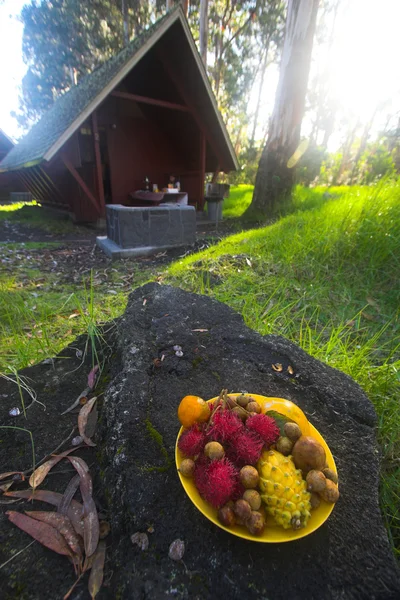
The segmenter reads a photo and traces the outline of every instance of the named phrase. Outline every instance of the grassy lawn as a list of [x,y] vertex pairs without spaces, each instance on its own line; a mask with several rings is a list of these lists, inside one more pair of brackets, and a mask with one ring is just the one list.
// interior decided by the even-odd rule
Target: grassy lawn
[[236,218],[241,216],[251,203],[254,186],[243,184],[231,187],[230,196],[224,200],[223,207],[223,218]]
[[[379,419],[378,434],[382,452],[381,504],[387,528],[396,553],[400,557],[400,414],[398,395],[400,380],[400,263],[400,184],[386,183],[371,187],[333,188],[296,188],[292,211],[270,226],[238,233],[203,251],[178,260],[168,267],[156,268],[132,262],[99,265],[65,276],[52,246],[0,245],[0,345],[5,350],[0,358],[0,371],[20,368],[54,354],[93,324],[110,320],[124,310],[128,292],[148,280],[155,279],[212,297],[228,304],[243,315],[247,325],[263,334],[273,333],[286,336],[318,359],[349,374],[363,387],[375,405]],[[224,218],[240,217],[251,201],[252,187],[241,185],[232,189],[230,198],[224,201]]]
[[65,212],[57,212],[42,206],[35,201],[30,202],[24,202],[0,205],[0,222],[7,221],[10,223],[19,223],[29,228],[35,228],[51,234],[76,234],[85,230],[78,226],[74,225]]

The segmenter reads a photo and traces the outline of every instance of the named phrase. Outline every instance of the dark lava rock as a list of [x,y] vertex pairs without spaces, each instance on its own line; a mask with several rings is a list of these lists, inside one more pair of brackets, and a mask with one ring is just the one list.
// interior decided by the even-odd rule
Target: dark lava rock
[[[379,455],[375,436],[376,416],[371,404],[358,385],[347,376],[313,359],[293,344],[278,336],[261,336],[245,327],[241,317],[226,306],[202,296],[190,294],[174,288],[150,284],[132,292],[125,315],[117,321],[111,346],[110,382],[105,393],[94,451],[81,450],[80,455],[90,462],[87,452],[92,452],[91,472],[95,475],[94,494],[102,509],[108,511],[111,530],[107,551],[106,582],[98,597],[130,600],[175,598],[204,600],[219,599],[365,599],[388,600],[400,597],[400,576],[383,526],[378,504]],[[224,386],[233,391],[247,391],[269,396],[285,397],[298,404],[325,438],[333,453],[339,472],[341,497],[328,521],[314,533],[298,541],[282,544],[261,544],[240,539],[216,527],[201,514],[184,493],[174,466],[174,448],[179,425],[175,412],[181,398],[187,394],[197,394],[207,399],[217,395]],[[73,582],[72,568],[65,559],[35,544],[0,570],[2,597],[50,600],[61,597]],[[30,542],[27,535],[19,531],[1,516],[1,563]],[[7,456],[6,469],[21,468],[22,459],[13,459],[16,432],[8,433],[7,447],[0,446],[0,456]],[[51,410],[42,415],[41,445],[45,444],[47,430],[66,422],[60,418],[57,404],[57,419]],[[184,562],[174,562],[168,556],[169,545],[178,538],[185,542]],[[131,543],[130,536],[137,532],[148,533],[149,547],[144,551]],[[70,598],[89,598],[85,579]],[[38,365],[26,371],[36,383],[42,367]],[[20,454],[25,443],[25,466],[28,461],[29,444],[19,439]],[[62,379],[60,390],[68,390],[68,379]],[[282,363],[282,372],[274,371],[271,364]],[[183,356],[177,356],[174,345],[182,348]],[[45,486],[54,489],[57,476]],[[53,402],[60,404],[56,391]],[[51,437],[46,444],[55,444]]]

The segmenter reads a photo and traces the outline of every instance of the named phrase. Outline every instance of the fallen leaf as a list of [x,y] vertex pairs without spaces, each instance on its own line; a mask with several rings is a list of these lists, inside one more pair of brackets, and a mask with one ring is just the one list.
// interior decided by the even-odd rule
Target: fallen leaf
[[99,370],[99,365],[94,365],[96,366],[92,368],[88,375],[88,386],[90,389],[91,391],[95,386],[96,381],[97,377],[97,374]]
[[9,482],[4,484],[1,484],[0,487],[0,492],[2,492],[3,493],[8,491],[11,486],[12,486],[14,482],[12,481]]
[[14,471],[12,472],[7,472],[0,474],[0,480],[5,479],[14,475],[19,474],[17,475],[22,475],[24,474],[18,471]]
[[373,298],[369,297],[366,298],[368,304],[373,307],[379,311],[380,311],[380,308],[378,303]]
[[55,529],[46,523],[40,522],[16,511],[7,511],[6,513],[8,516],[9,520],[19,528],[27,533],[42,544],[57,553],[62,555],[71,556],[71,552],[63,536]]
[[280,363],[275,363],[277,364],[272,364],[272,369],[277,372],[282,372],[283,368],[282,364]]
[[41,522],[45,523],[56,529],[64,538],[72,553],[76,555],[80,563],[83,556],[81,542],[74,529],[70,520],[67,516],[51,511],[25,511],[26,515]]
[[67,515],[69,507],[74,496],[78,488],[80,483],[80,479],[79,474],[76,474],[69,482],[60,501],[57,508],[57,512],[63,515]]
[[99,539],[99,522],[96,507],[92,497],[92,481],[87,464],[83,459],[76,457],[68,456],[68,459],[77,471],[80,477],[80,489],[84,507],[83,514],[84,538],[85,552],[88,557],[94,553],[97,547]]
[[54,456],[36,469],[35,470],[30,477],[29,482],[32,488],[38,487],[43,481],[53,466],[54,466],[69,454],[77,449],[77,446],[64,452],[59,455]]
[[292,366],[290,364],[287,368],[288,373],[291,375],[295,374],[294,373],[294,370]]
[[369,314],[364,311],[362,311],[361,314],[363,317],[369,321],[371,321],[373,322],[377,320],[374,316]]
[[102,585],[104,574],[104,568],[106,552],[106,544],[104,541],[100,541],[97,548],[93,558],[91,571],[90,573],[88,585],[88,590],[91,596],[92,600],[94,600],[100,589]]
[[89,415],[98,397],[94,397],[85,404],[81,409],[78,416],[78,425],[79,433],[82,438],[87,445],[92,447],[97,446],[90,438],[86,436],[86,428],[88,420]]
[[97,425],[98,417],[97,403],[96,403],[89,414],[87,421],[86,427],[85,431],[88,438],[92,438],[96,430]]
[[[29,500],[36,500],[50,504],[54,506],[58,507],[63,497],[62,494],[48,490],[36,490],[34,491],[29,489],[27,490],[5,492],[5,496]],[[83,524],[82,520],[83,516],[83,505],[79,502],[73,499],[68,509],[67,515],[71,521],[77,534],[83,538],[84,532]]]

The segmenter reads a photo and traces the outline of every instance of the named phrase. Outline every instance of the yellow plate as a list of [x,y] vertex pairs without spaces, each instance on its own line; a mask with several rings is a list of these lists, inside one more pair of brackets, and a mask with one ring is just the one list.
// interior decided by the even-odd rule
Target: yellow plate
[[[264,533],[260,536],[255,536],[249,533],[245,527],[237,525],[229,528],[222,525],[218,519],[216,510],[201,497],[192,479],[183,476],[178,472],[179,477],[185,491],[191,500],[202,514],[219,527],[232,534],[248,540],[266,543],[276,543],[287,542],[307,536],[320,527],[328,518],[335,505],[321,500],[320,506],[316,509],[311,511],[311,516],[306,527],[296,531],[284,529],[274,524],[273,518],[268,516]],[[254,399],[261,405],[263,413],[273,410],[286,415],[299,424],[303,434],[312,436],[324,447],[326,454],[326,461],[328,466],[337,473],[336,466],[331,452],[324,439],[313,425],[309,423],[301,409],[289,401],[281,398],[274,398],[251,394]],[[178,469],[184,457],[178,447],[178,440],[185,428],[181,427],[177,437],[175,452],[176,465]],[[237,397],[238,393],[233,393],[229,396]],[[217,400],[216,396],[208,402]]]

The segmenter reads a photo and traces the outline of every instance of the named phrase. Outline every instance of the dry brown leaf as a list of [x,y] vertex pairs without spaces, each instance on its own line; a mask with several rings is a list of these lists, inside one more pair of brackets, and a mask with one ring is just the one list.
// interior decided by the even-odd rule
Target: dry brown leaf
[[0,485],[0,492],[2,492],[3,493],[8,491],[11,486],[12,486],[14,482],[12,481]]
[[282,364],[280,363],[275,363],[277,364],[272,364],[272,369],[277,372],[282,372],[283,368]]
[[96,596],[101,588],[103,580],[104,574],[104,568],[106,552],[106,544],[104,541],[100,541],[93,557],[92,565],[88,585],[88,589],[91,596],[92,600],[94,600]]
[[78,426],[79,432],[84,441],[87,445],[92,447],[97,446],[90,438],[86,436],[86,428],[88,420],[89,415],[98,397],[94,397],[85,404],[81,409],[78,416]]
[[291,375],[295,374],[294,373],[294,370],[292,366],[290,364],[287,368],[288,373]]
[[377,301],[370,297],[367,297],[366,299],[368,304],[373,307],[377,310],[380,311],[380,308],[378,303],[377,302]]
[[78,473],[70,480],[66,488],[59,504],[57,508],[57,512],[63,515],[67,515],[69,507],[74,496],[78,488],[80,483],[80,478]]
[[[20,499],[35,500],[47,503],[52,505],[58,507],[62,501],[63,495],[59,493],[47,490],[36,490],[34,491],[29,489],[25,490],[7,492],[3,495]],[[71,521],[77,534],[83,538],[84,533],[83,522],[83,505],[79,502],[73,499],[68,509],[67,515]]]
[[362,311],[361,314],[363,317],[369,321],[373,321],[372,322],[376,321],[376,318],[372,315],[369,314],[364,311]]
[[25,511],[26,514],[34,519],[47,524],[56,529],[64,538],[72,553],[78,557],[80,564],[83,555],[80,538],[77,535],[69,518],[56,512],[50,511]]
[[22,476],[22,482],[24,479],[24,475],[22,472],[16,471],[12,471],[14,472],[7,472],[0,474],[0,480],[5,479],[12,476],[17,474]]
[[48,524],[38,521],[16,511],[7,511],[6,513],[8,516],[9,520],[19,528],[27,533],[42,544],[57,553],[62,555],[71,556],[71,552],[64,538],[58,531]]
[[76,457],[69,456],[68,459],[77,471],[80,477],[80,487],[84,508],[84,515],[83,519],[84,531],[84,543],[86,556],[90,557],[96,550],[99,540],[99,522],[96,507],[92,497],[92,481],[87,464],[83,459]]
[[95,386],[98,375],[97,376],[99,369],[99,365],[94,365],[96,366],[92,369],[91,370],[88,375],[88,386],[91,391]]
[[36,469],[35,470],[30,477],[29,482],[32,488],[38,487],[43,481],[52,467],[69,454],[77,449],[79,447],[75,447],[68,450],[64,452],[59,455],[55,455]]

